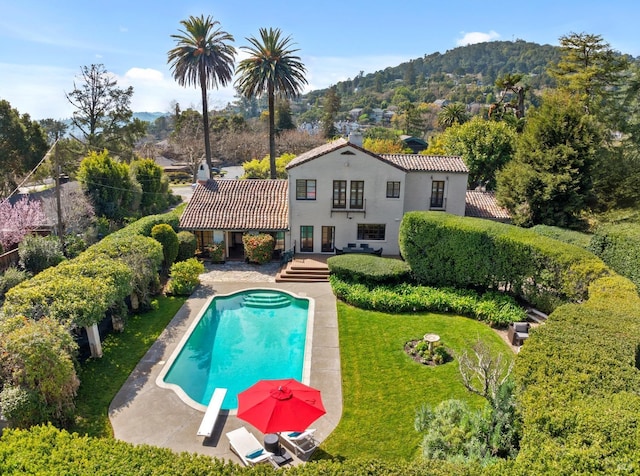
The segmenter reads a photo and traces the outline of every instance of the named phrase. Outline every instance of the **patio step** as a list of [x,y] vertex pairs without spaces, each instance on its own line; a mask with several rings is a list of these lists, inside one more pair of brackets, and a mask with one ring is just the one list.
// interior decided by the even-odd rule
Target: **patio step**
[[529,308],[528,307],[527,312],[528,319],[534,322],[538,323],[542,323],[546,321],[548,316],[548,315],[534,308]]
[[282,268],[276,276],[276,282],[328,282],[329,274],[328,266],[322,262],[310,259],[295,259]]

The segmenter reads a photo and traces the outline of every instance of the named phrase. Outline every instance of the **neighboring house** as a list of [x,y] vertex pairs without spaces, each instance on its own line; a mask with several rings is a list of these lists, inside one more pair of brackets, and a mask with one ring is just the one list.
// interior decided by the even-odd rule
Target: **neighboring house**
[[398,237],[399,226],[405,212],[416,210],[438,210],[464,216],[468,170],[460,157],[439,157],[403,154],[387,155],[374,154],[353,143],[340,139],[309,151],[293,159],[287,166],[289,181],[289,221],[291,240],[299,253],[332,253],[350,243],[367,244],[375,248],[382,248],[385,255],[399,255]]
[[427,148],[428,146],[427,142],[420,138],[412,136],[406,135],[401,135],[400,139],[403,143],[405,147],[410,148],[414,154],[418,154]]
[[511,222],[511,217],[506,209],[498,205],[495,197],[495,193],[481,190],[467,190],[466,195],[466,205],[465,216],[487,219],[507,223]]
[[276,239],[276,250],[285,249],[285,236],[288,229],[288,184],[286,180],[210,180],[199,182],[180,220],[180,228],[192,232],[196,235],[200,251],[210,244],[223,242],[225,246],[225,257],[233,259],[243,258],[244,252],[242,237],[244,233],[269,233]]
[[288,180],[233,180],[200,182],[180,221],[180,228],[195,232],[201,248],[211,243],[224,241],[229,258],[242,258],[242,234],[264,232],[274,235],[279,251],[294,248],[297,253],[331,253],[352,243],[383,249],[383,255],[399,255],[398,239],[400,223],[404,214],[410,211],[435,210],[462,216],[467,212],[484,213],[483,217],[502,220],[503,216],[492,194],[467,191],[468,169],[459,156],[429,156],[409,154],[378,155],[362,148],[360,135],[352,134],[350,142],[342,138],[323,145],[298,156],[287,165]]

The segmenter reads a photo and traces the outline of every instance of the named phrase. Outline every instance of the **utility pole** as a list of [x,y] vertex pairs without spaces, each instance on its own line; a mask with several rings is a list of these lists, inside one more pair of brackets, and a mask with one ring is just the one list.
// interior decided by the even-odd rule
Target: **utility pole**
[[61,185],[60,181],[61,171],[61,166],[58,154],[57,139],[53,147],[54,147],[53,155],[54,161],[54,169],[56,188],[55,186],[56,191],[57,213],[57,228],[58,234],[61,244],[63,252],[65,248],[64,239],[64,225],[62,217],[61,194]]

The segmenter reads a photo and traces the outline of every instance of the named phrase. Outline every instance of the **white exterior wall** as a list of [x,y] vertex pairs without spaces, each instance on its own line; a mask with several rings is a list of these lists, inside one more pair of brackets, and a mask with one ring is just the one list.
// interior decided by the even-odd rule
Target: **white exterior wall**
[[445,181],[444,198],[444,211],[455,215],[464,216],[465,210],[466,193],[468,174],[464,173],[440,172],[412,172],[407,174],[406,183],[406,190],[404,208],[404,212],[429,210],[432,190],[432,181]]
[[[346,147],[332,152],[289,169],[289,207],[291,238],[296,244],[296,252],[300,253],[300,226],[314,226],[313,234],[314,253],[320,253],[322,241],[322,226],[335,226],[335,246],[341,248],[350,243],[367,243],[374,248],[383,248],[384,255],[399,255],[398,232],[404,209],[405,179],[407,174],[403,171],[351,147]],[[365,211],[332,211],[334,180],[347,180],[347,210],[349,210],[350,181],[364,180],[364,189]],[[358,224],[386,224],[384,241],[364,240],[356,240]],[[296,183],[298,179],[316,180],[316,200],[296,200]],[[387,181],[400,182],[400,198],[386,198]],[[353,151],[356,155],[342,155],[346,151]]]

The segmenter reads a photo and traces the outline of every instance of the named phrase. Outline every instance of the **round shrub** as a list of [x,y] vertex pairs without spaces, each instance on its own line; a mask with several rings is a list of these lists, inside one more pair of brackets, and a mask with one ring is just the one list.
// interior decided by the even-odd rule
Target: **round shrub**
[[178,252],[177,256],[175,260],[177,262],[184,261],[190,258],[194,257],[195,253],[197,249],[197,241],[196,236],[192,233],[188,231],[181,231],[177,233],[178,243]]
[[179,244],[177,234],[171,226],[167,224],[158,224],[153,227],[151,231],[151,237],[155,239],[162,244],[164,260],[163,264],[165,268],[169,268],[174,261],[175,261],[178,254]]
[[344,254],[346,255],[335,256],[328,259],[327,264],[331,273],[343,279],[355,282],[388,284],[404,282],[410,280],[410,266],[405,262],[397,259],[374,256],[366,254]]
[[168,292],[177,295],[190,295],[195,289],[199,283],[199,275],[205,271],[204,265],[194,257],[183,261],[175,263],[171,266],[169,274],[170,279],[168,285]]

